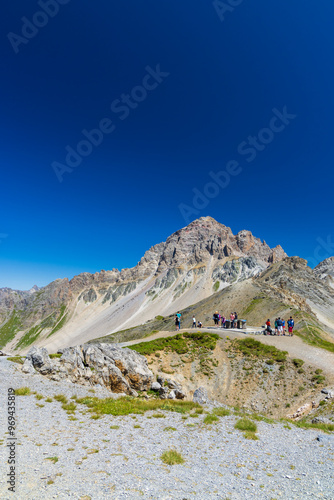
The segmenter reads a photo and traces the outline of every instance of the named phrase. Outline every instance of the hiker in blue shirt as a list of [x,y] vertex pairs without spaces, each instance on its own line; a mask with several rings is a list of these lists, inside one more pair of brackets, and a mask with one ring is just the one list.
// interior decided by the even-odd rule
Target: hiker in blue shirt
[[290,318],[287,323],[288,324],[288,328],[289,336],[293,336],[294,321],[290,315]]

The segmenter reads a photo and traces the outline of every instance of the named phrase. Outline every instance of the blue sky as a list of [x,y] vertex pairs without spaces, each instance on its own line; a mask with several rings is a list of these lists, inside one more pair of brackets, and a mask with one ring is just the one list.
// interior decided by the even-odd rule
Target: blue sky
[[[134,266],[147,249],[197,217],[210,215],[236,232],[247,228],[271,246],[281,244],[288,254],[311,259],[313,264],[334,253],[332,193],[334,176],[332,155],[334,70],[331,62],[334,46],[333,21],[334,3],[244,0],[224,12],[223,1],[217,9],[212,2],[174,1],[165,2],[128,0],[123,2],[100,1],[95,3],[76,0],[48,1],[17,0],[2,4],[1,27],[1,155],[0,286],[25,289],[86,271]],[[82,153],[72,163],[66,162],[67,146]],[[211,177],[218,174],[227,181],[219,185]],[[104,131],[91,136],[87,133],[102,126]],[[96,144],[87,143],[83,129]]]

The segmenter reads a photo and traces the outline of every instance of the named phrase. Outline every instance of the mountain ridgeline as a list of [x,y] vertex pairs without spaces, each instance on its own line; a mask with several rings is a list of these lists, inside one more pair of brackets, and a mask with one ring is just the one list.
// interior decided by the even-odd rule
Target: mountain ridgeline
[[[203,319],[209,317],[219,297],[223,298],[220,307],[247,312],[247,307],[251,307],[250,314],[255,308],[250,306],[258,295],[265,296],[267,301],[283,303],[286,308],[297,308],[315,319],[317,313],[330,334],[334,319],[327,309],[334,305],[333,274],[333,258],[323,262],[312,271],[302,259],[288,257],[280,246],[272,248],[245,229],[234,236],[231,229],[219,223],[210,217],[202,217],[171,235],[164,243],[160,243],[150,248],[134,268],[120,270],[102,271],[94,274],[83,273],[71,279],[59,279],[40,289],[35,287],[28,292],[0,288],[0,347],[25,352],[33,344],[47,347],[51,352],[57,348],[79,344],[123,330],[128,331],[160,316],[167,317],[179,310],[187,310],[197,304],[203,308]],[[264,318],[253,318],[261,324]]]

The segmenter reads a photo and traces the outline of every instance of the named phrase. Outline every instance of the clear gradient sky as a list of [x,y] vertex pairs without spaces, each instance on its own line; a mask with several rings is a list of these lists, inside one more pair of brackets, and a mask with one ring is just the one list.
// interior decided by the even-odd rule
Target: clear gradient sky
[[[42,286],[57,278],[70,277],[81,272],[134,266],[146,250],[195,218],[210,215],[236,232],[247,228],[271,246],[281,244],[288,254],[312,259],[312,265],[334,253],[333,205],[333,164],[334,74],[332,59],[334,48],[334,3],[305,0],[244,0],[214,4],[210,1],[171,0],[167,2],[128,0],[120,2],[76,0],[5,0],[1,7],[1,193],[0,250],[0,287],[27,289],[35,284]],[[98,127],[104,131],[90,135]],[[83,153],[74,157],[73,150]]]

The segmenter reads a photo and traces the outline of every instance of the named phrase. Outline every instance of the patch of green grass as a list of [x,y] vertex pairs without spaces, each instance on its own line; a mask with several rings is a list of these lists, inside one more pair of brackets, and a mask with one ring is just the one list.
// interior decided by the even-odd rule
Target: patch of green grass
[[22,329],[22,326],[20,318],[15,309],[14,310],[12,314],[8,320],[0,329],[0,349],[4,347],[7,343],[14,339],[15,336],[18,331]]
[[77,406],[74,402],[69,402],[71,403],[64,403],[62,404],[62,408],[66,411],[72,413],[76,410]]
[[313,376],[311,380],[317,384],[321,384],[322,383],[326,381],[324,380],[326,380],[324,376],[320,375],[316,375],[314,376]]
[[209,425],[218,421],[219,421],[219,419],[216,415],[212,414],[207,414],[203,421],[204,424]]
[[15,356],[11,357],[8,357],[7,360],[9,361],[23,365],[25,360],[26,359],[21,356]]
[[117,430],[115,429],[119,429],[120,426],[116,425],[112,425],[111,427],[110,425],[110,429]]
[[46,460],[49,460],[53,462],[54,464],[58,462],[59,458],[58,460],[58,457],[54,456],[55,457],[47,457]]
[[176,335],[171,337],[163,338],[147,342],[144,342],[134,345],[128,347],[139,353],[145,355],[149,355],[153,354],[157,351],[175,352],[179,354],[184,354],[188,352],[194,352],[198,351],[203,352],[207,352],[215,349],[217,341],[220,337],[216,334],[199,332],[186,333]]
[[115,416],[133,414],[142,414],[147,411],[153,410],[165,410],[185,414],[196,408],[201,408],[200,404],[189,401],[152,399],[148,400],[126,396],[116,399],[108,398],[104,399],[100,399],[93,397],[89,397],[78,399],[76,403],[86,405],[97,414],[110,414]]
[[172,450],[172,449],[165,452],[160,456],[161,460],[168,465],[183,464],[185,461],[180,453],[175,450]]
[[213,286],[214,293],[215,292],[217,292],[219,288],[220,284],[219,280],[218,282],[217,280]]
[[265,416],[254,413],[250,415],[249,414],[249,418],[253,420],[260,421],[262,421],[269,424],[275,424],[277,423],[275,420]]
[[293,364],[298,368],[301,368],[303,366],[304,362],[303,360],[297,358],[293,358],[295,359],[292,359]]
[[304,315],[309,321],[313,322],[314,320],[305,313],[303,313],[300,324],[299,323],[298,329],[293,332],[301,338],[304,342],[310,345],[324,349],[331,352],[334,352],[334,343],[327,340],[323,338],[323,332],[316,326],[308,322],[304,319]]
[[247,307],[242,313],[241,317],[249,315],[256,307],[259,303],[260,305],[262,301],[264,300],[260,298],[258,299],[254,298],[251,302]]
[[257,440],[259,439],[257,435],[254,433],[256,432],[246,431],[244,432],[244,436],[246,439]]
[[45,402],[51,403],[52,401],[53,403],[53,399],[49,397],[47,398],[46,398]]
[[42,327],[39,325],[32,327],[29,331],[24,334],[19,341],[16,346],[15,349],[16,350],[22,347],[26,347],[30,345],[36,341],[42,331]]
[[232,343],[232,349],[236,350],[242,353],[244,356],[258,358],[267,358],[266,362],[268,365],[268,361],[278,362],[282,362],[286,361],[287,351],[282,351],[273,346],[264,344],[252,338],[247,338],[243,339],[235,339]]
[[140,428],[142,427],[138,424],[134,425],[134,428]]
[[52,353],[50,354],[49,355],[50,359],[59,358],[63,355],[59,353]]
[[36,394],[35,397],[38,401],[39,400],[43,399],[43,395],[39,394]]
[[334,424],[314,423],[307,422],[305,418],[302,419],[298,421],[290,421],[289,419],[289,422],[294,424],[296,426],[305,429],[318,429],[324,431],[325,433],[329,433],[334,431]]
[[60,402],[64,404],[68,404],[66,403],[68,402],[66,396],[62,394],[58,394],[60,395],[55,395],[54,398],[55,400]]
[[49,337],[61,329],[64,325],[66,321],[67,317],[67,312],[65,315],[66,305],[62,304],[60,308],[60,312],[58,317],[56,321],[56,323],[54,327],[51,331],[48,336]]
[[163,430],[167,432],[176,431],[177,429],[173,427],[169,426],[167,428],[166,426]]
[[18,396],[24,396],[32,394],[30,388],[26,387],[22,387],[15,390],[15,395]]
[[164,319],[164,317],[160,315],[159,315],[154,318],[159,321],[165,320]]
[[235,424],[234,428],[243,431],[255,432],[257,431],[257,427],[255,423],[252,421],[246,418],[242,418],[238,420],[239,421]]
[[214,408],[212,411],[213,414],[220,417],[227,416],[229,416],[231,413],[231,411],[225,408],[221,407],[217,408]]

